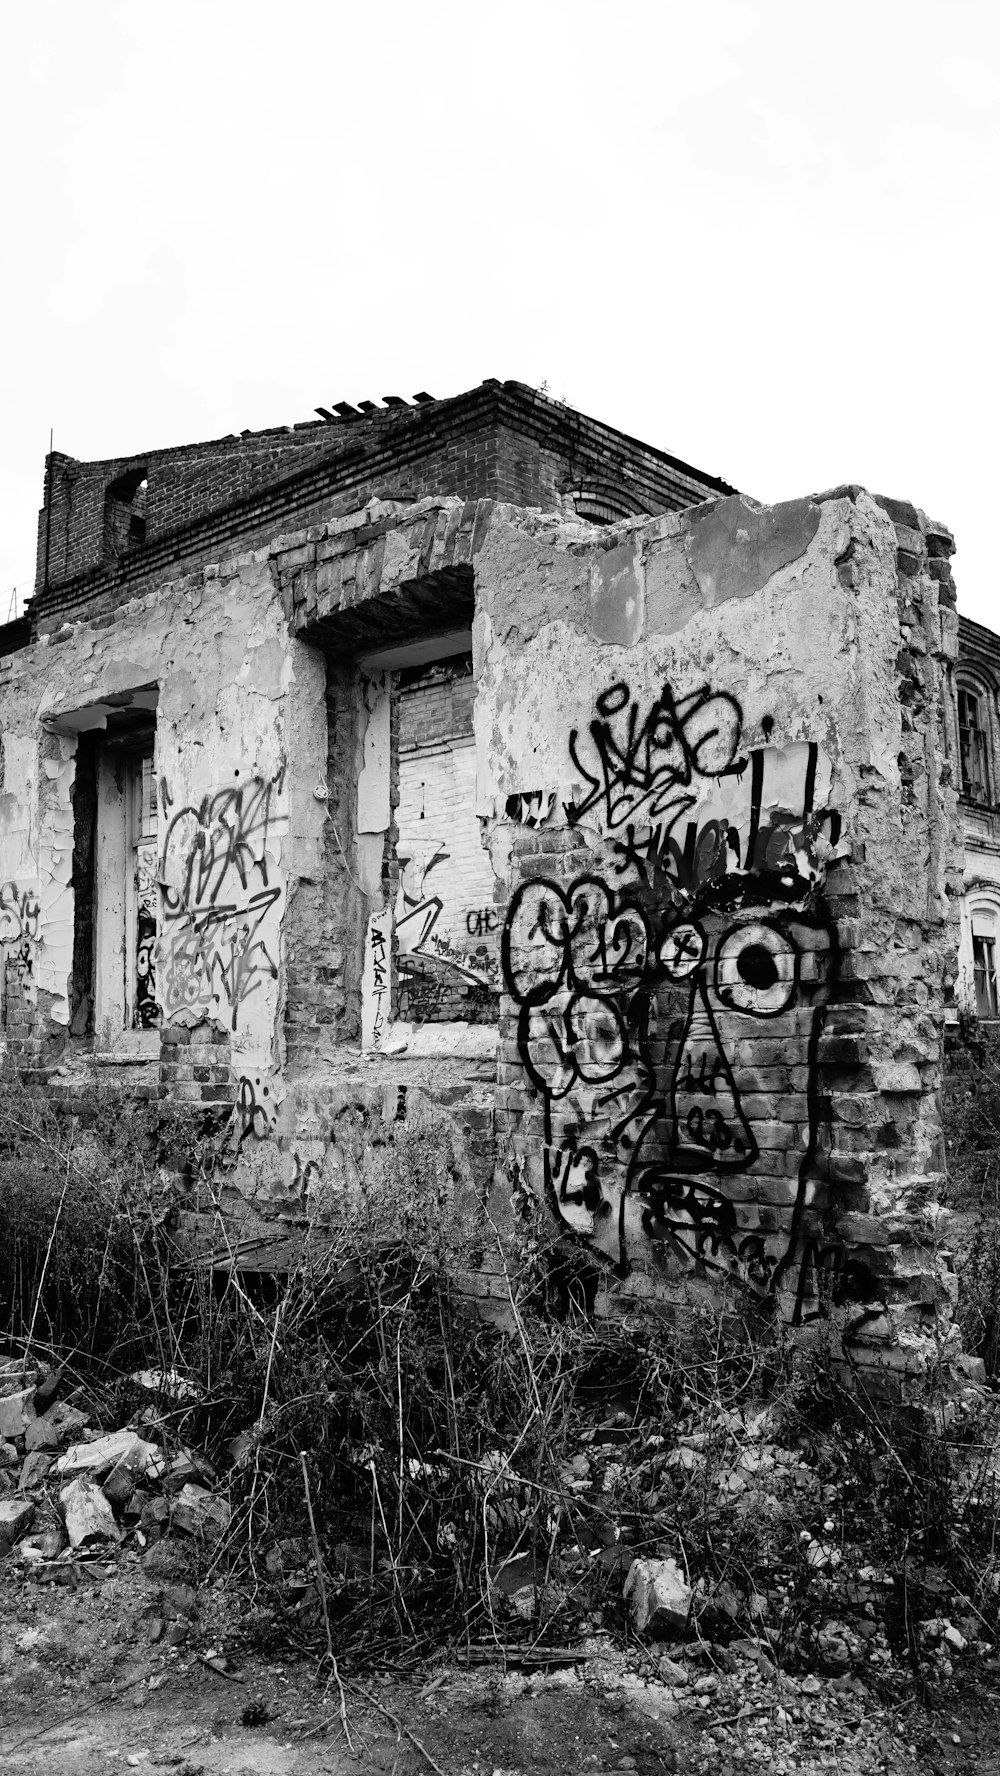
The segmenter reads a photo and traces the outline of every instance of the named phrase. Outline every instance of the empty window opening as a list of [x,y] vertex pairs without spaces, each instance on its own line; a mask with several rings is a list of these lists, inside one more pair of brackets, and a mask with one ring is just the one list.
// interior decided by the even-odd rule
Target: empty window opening
[[157,930],[158,852],[157,800],[152,740],[141,750],[127,755],[126,813],[128,838],[126,917],[126,1001],[131,1028],[154,1028],[160,1023],[160,1008],[156,998],[155,947]]
[[399,804],[397,809],[399,886],[394,906],[400,1018],[413,1023],[451,1022],[496,1023],[499,1001],[499,916],[493,900],[494,879],[488,852],[483,848],[475,805],[475,752],[472,715],[475,692],[470,654],[407,669],[399,674]]
[[996,970],[996,945],[994,936],[974,935],[973,940],[975,993],[977,1016],[982,1019],[996,1019],[998,1015],[998,1004]]
[[103,541],[103,553],[105,561],[113,561],[128,550],[144,544],[146,537],[145,505],[148,486],[145,468],[137,468],[118,478],[107,487],[105,495]]
[[991,799],[984,697],[968,688],[959,687],[958,695],[961,783],[962,796],[982,804],[988,804]]
[[158,813],[155,768],[155,688],[99,705],[105,726],[97,729],[88,710],[64,719],[66,728],[79,721],[74,797],[74,844],[72,874],[74,894],[74,948],[71,987],[70,1027],[73,1035],[95,1034],[100,1044],[117,1045],[125,1032],[153,1031],[161,1021],[156,985],[155,951],[158,919]]

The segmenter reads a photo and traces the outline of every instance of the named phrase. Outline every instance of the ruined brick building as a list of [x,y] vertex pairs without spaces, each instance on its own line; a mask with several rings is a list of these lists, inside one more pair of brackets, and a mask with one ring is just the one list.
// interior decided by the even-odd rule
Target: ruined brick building
[[849,487],[763,508],[719,480],[518,384],[490,382],[455,398],[338,405],[303,425],[93,464],[53,453],[47,465],[35,594],[23,619],[0,630],[0,1008],[7,1055],[42,1088],[69,1103],[102,1069],[137,1092],[231,1112],[240,1149],[226,1186],[247,1260],[355,1176],[366,1145],[400,1120],[446,1119],[461,1169],[482,1191],[517,1172],[613,1288],[648,1295],[728,1280],[798,1323],[836,1309],[848,1344],[905,1367],[955,1280],[925,1240],[921,1212],[944,1168],[938,1105],[942,1025],[964,987],[955,966],[963,879],[957,793],[970,797],[969,703],[945,530],[906,504]]

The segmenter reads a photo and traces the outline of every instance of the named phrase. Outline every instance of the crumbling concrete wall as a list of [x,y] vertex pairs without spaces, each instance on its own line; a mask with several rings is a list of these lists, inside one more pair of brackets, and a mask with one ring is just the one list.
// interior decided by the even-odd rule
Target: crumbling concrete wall
[[[96,940],[75,918],[74,863],[75,783],[81,736],[102,740],[134,710],[155,716],[155,766],[158,821],[159,928],[155,959],[156,991],[162,1011],[161,1032],[99,1026],[91,1031],[91,1046],[109,1061],[134,1062],[181,1102],[272,1104],[283,1056],[283,935],[288,905],[300,882],[319,873],[324,810],[311,791],[326,767],[323,659],[290,635],[264,553],[242,556],[165,584],[121,613],[113,624],[69,626],[2,662],[3,785],[0,800],[0,893],[7,911],[0,929],[5,965],[4,1041],[59,1093],[52,1067],[73,1064],[74,945]],[[99,879],[96,899],[110,887]]]
[[888,511],[857,489],[765,509],[735,498],[593,538],[531,516],[497,512],[477,560],[479,806],[507,901],[503,940],[504,1007],[499,1102],[512,1157],[570,1237],[640,1292],[726,1282],[800,1323],[839,1307],[849,1345],[891,1340],[904,1365],[953,1286],[924,1237],[923,1206],[938,1193],[944,1167],[939,1108],[942,1019],[954,962],[958,851],[953,788],[942,768],[945,663],[954,655],[954,613],[940,604],[918,515],[901,542]]
[[[336,1152],[352,1105],[371,1135],[427,1100],[453,1119],[480,1190],[492,1171],[495,1105],[505,1158],[607,1279],[639,1295],[730,1288],[800,1324],[835,1311],[850,1348],[891,1347],[893,1364],[914,1360],[954,1284],[923,1228],[944,1169],[939,1116],[941,1023],[953,978],[959,867],[945,685],[957,624],[939,574],[939,532],[912,509],[848,488],[766,509],[736,497],[607,529],[485,501],[380,502],[157,587],[113,618],[65,628],[1,664],[4,779],[0,804],[0,916],[7,1039],[49,1068],[69,1053],[78,896],[74,888],[74,782],[82,734],[153,696],[159,814],[158,1088],[184,1100],[235,1104],[231,1198],[294,1222],[340,1174]],[[478,814],[491,865],[501,978],[500,1028],[401,1022],[396,970],[400,892],[398,686],[391,666],[365,664],[366,648],[460,628],[473,621]]]

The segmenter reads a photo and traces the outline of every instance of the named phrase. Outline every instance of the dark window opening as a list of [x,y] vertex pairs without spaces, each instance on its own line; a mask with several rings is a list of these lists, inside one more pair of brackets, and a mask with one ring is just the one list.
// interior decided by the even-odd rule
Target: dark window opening
[[139,467],[121,476],[109,485],[105,494],[103,544],[104,560],[113,561],[130,549],[143,545],[146,538],[145,502],[147,491],[146,468]]
[[155,954],[158,889],[158,804],[154,771],[153,742],[151,737],[142,748],[128,754],[126,799],[127,847],[127,1008],[132,1028],[148,1029],[158,1027],[162,1017],[156,991]]
[[591,485],[572,490],[573,505],[577,516],[594,525],[606,526],[638,514],[641,509],[616,488],[600,485]]
[[987,744],[982,697],[969,689],[958,688],[958,703],[961,780],[962,796],[981,804],[988,804],[991,800]]
[[70,1029],[73,1036],[97,1036],[101,1044],[114,1044],[125,1031],[155,1030],[162,1018],[157,996],[155,957],[159,894],[157,789],[154,771],[155,707],[137,702],[156,694],[147,689],[142,693],[125,693],[107,703],[105,728],[78,732],[75,776],[72,797],[74,831],[71,881],[74,895],[73,956],[70,983]]
[[977,1017],[984,1019],[996,1019],[998,1015],[995,945],[995,938],[975,934],[973,940],[975,993]]
[[97,777],[98,739],[93,733],[82,733],[78,740],[72,799],[74,839],[71,873],[74,907],[73,963],[70,981],[70,1031],[75,1037],[90,1034],[94,1028],[94,986],[95,952],[94,936],[95,856],[97,821]]

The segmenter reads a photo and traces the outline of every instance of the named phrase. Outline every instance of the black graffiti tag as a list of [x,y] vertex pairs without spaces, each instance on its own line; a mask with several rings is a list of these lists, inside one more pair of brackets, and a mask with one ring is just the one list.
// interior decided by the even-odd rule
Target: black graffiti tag
[[820,1088],[819,1046],[837,979],[837,931],[822,902],[825,864],[840,833],[838,813],[816,804],[817,783],[830,780],[816,744],[796,740],[738,755],[743,716],[736,699],[705,686],[681,698],[668,685],[647,705],[617,682],[599,696],[589,728],[569,734],[569,757],[587,787],[564,812],[570,828],[594,814],[608,841],[605,870],[563,885],[553,880],[523,881],[511,898],[500,942],[503,981],[515,1007],[518,1050],[525,1077],[544,1107],[539,1181],[562,1227],[622,1275],[631,1267],[628,1245],[639,1225],[652,1257],[674,1277],[690,1270],[736,1282],[759,1300],[780,1295],[796,1324],[836,1303],[857,1302],[863,1318],[877,1311],[878,1286],[868,1257],[847,1249],[825,1221],[833,1161],[829,1101]]
[[[188,805],[178,810],[169,820],[164,837],[161,876],[174,891],[178,904],[185,909],[215,904],[232,871],[244,891],[255,868],[259,871],[265,888],[267,884],[266,840],[273,817],[274,803],[284,787],[285,769],[284,763],[270,778],[255,777],[240,785],[225,788],[206,796],[198,806]],[[169,812],[170,800],[165,781],[161,779],[160,794],[164,815]]]
[[696,778],[716,777],[743,766],[737,758],[743,716],[737,700],[724,693],[713,693],[707,686],[678,700],[667,683],[645,713],[631,697],[626,684],[618,682],[600,694],[596,701],[596,715],[584,737],[576,729],[569,734],[569,756],[589,787],[584,796],[566,809],[571,824],[581,822],[593,809],[599,809],[610,832],[641,821],[668,833],[678,818],[697,799],[692,790]]

